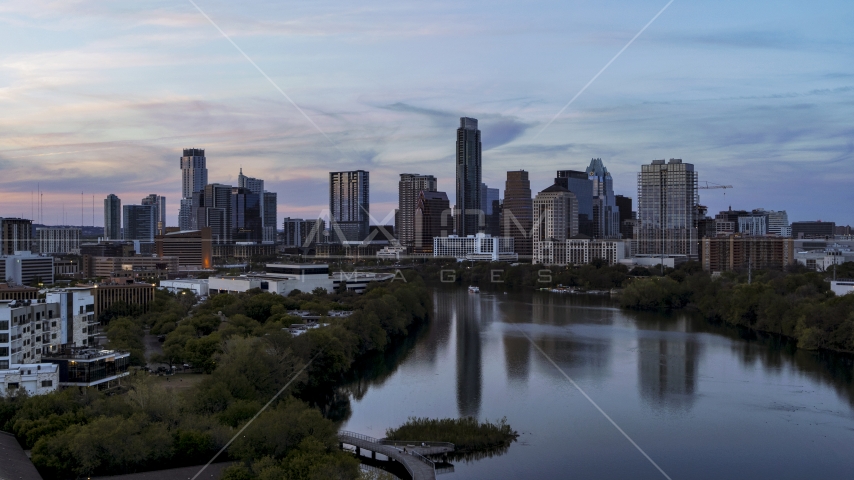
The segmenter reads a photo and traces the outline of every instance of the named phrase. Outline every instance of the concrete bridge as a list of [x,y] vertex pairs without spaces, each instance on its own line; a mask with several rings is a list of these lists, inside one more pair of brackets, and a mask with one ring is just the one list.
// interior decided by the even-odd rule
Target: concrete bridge
[[372,458],[376,459],[377,452],[401,464],[407,471],[413,480],[428,480],[436,478],[436,463],[423,455],[437,455],[452,452],[455,448],[453,444],[443,442],[393,441],[377,439],[353,432],[345,431],[338,431],[338,437],[341,448],[345,444],[354,446],[359,456],[362,449],[372,452]]

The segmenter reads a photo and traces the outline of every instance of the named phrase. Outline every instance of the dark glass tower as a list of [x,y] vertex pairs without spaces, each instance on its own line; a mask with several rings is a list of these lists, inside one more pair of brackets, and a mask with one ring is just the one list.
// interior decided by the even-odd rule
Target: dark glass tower
[[455,217],[456,235],[463,237],[476,234],[485,228],[484,210],[481,205],[481,133],[476,119],[463,117],[460,120],[460,127],[457,131],[456,150],[456,198]]
[[370,225],[369,200],[369,172],[362,170],[330,173],[330,216],[332,232],[335,242],[356,241],[363,241],[369,234]]
[[530,260],[532,256],[533,203],[528,172],[523,170],[517,171],[508,171],[505,187],[505,196],[501,214],[501,236],[514,238],[514,249],[520,260]]

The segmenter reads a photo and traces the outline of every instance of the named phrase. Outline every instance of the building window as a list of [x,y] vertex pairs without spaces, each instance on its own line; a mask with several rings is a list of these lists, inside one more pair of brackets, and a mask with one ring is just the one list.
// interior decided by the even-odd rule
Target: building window
[[9,356],[9,351],[8,347],[0,347],[0,356]]
[[41,382],[41,386],[44,387],[53,387],[52,380],[44,380]]
[[8,331],[9,327],[9,322],[7,321],[0,321],[0,331]]
[[9,367],[9,361],[7,360],[0,360],[0,369],[8,369]]
[[19,389],[19,383],[15,382],[12,382],[8,383],[8,390],[16,390],[18,387]]

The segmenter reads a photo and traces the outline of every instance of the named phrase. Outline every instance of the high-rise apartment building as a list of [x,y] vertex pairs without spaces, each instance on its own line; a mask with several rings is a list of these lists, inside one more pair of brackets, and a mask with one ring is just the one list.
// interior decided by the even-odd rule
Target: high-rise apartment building
[[105,240],[122,240],[121,229],[121,215],[122,211],[121,206],[121,200],[114,194],[109,194],[104,201],[104,236]]
[[578,204],[576,195],[559,185],[555,184],[538,193],[533,202],[533,225],[532,234],[534,263],[553,264],[566,264],[566,240],[578,235]]
[[75,254],[80,254],[80,242],[82,229],[77,227],[40,227],[36,229],[38,245],[38,252],[41,254],[54,255]]
[[0,255],[13,255],[18,251],[30,251],[32,243],[32,220],[20,218],[4,218],[0,217]]
[[329,205],[332,235],[335,242],[354,241],[363,241],[369,234],[370,221],[369,196],[369,172],[362,170],[355,171],[330,172],[330,190]]
[[308,249],[314,248],[315,244],[320,243],[324,241],[324,232],[326,229],[326,224],[323,219],[309,220],[286,217],[283,223],[284,239],[283,243],[285,247],[292,247]]
[[418,203],[420,192],[437,192],[437,181],[434,175],[425,175],[408,173],[400,174],[399,187],[399,203],[395,228],[397,232],[399,242],[404,246],[411,247],[416,240],[415,223],[415,216],[416,204]]
[[779,211],[759,209],[754,209],[753,214],[759,213],[764,214],[766,218],[767,228],[767,234],[775,235],[783,237],[787,237],[791,236],[791,229],[789,224],[787,212],[785,210]]
[[500,228],[503,237],[514,237],[514,247],[519,259],[524,260],[530,260],[532,256],[532,242],[531,233],[533,225],[533,203],[528,172],[523,170],[508,171],[505,185],[504,200],[502,207]]
[[163,234],[166,227],[166,197],[154,194],[151,194],[141,200],[141,205],[151,205],[155,207],[155,212],[156,224],[155,229],[157,235]]
[[277,193],[265,191],[261,195],[261,213],[263,233],[262,239],[263,243],[276,243],[277,231]]
[[425,254],[433,253],[433,239],[437,237],[447,237],[453,229],[453,220],[449,200],[445,192],[429,191],[422,190],[419,194],[415,212],[415,237],[411,252]]
[[206,166],[205,149],[192,148],[183,150],[183,155],[180,160],[180,167],[182,171],[182,197],[180,205],[179,220],[179,228],[182,230],[191,230],[197,228],[195,215],[200,205],[194,204],[194,195],[202,191],[208,184],[208,172]]
[[461,117],[460,126],[457,130],[456,149],[456,197],[455,216],[456,234],[462,238],[482,231],[485,226],[484,210],[481,204],[482,166],[481,155],[482,151],[481,136],[477,119],[465,117]]
[[136,240],[144,242],[153,242],[157,232],[157,209],[155,205],[125,205],[122,207],[123,217],[123,232],[124,240]]
[[649,165],[642,165],[642,169],[638,176],[638,231],[634,253],[648,255],[685,255],[693,259],[698,259],[698,251],[696,219],[698,201],[697,176],[693,164],[683,163],[681,159],[671,159],[666,164],[664,160],[653,160]]
[[600,158],[593,158],[586,171],[593,184],[593,237],[598,238],[620,238],[620,216],[613,189],[613,179]]
[[566,170],[558,170],[554,183],[574,193],[578,201],[579,209],[579,233],[590,237],[594,237],[593,211],[594,193],[594,184],[593,180],[586,171]]

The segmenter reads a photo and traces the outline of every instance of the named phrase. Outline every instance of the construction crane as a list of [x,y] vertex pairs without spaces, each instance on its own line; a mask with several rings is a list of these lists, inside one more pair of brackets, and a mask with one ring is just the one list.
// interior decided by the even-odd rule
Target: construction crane
[[733,188],[733,186],[731,185],[724,185],[716,184],[712,182],[702,181],[704,182],[700,182],[705,184],[705,186],[698,186],[698,189],[722,189]]

